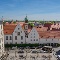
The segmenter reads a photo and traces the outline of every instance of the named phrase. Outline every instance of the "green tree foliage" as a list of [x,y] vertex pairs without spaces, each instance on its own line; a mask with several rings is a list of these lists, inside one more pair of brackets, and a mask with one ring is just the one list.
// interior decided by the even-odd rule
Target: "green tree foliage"
[[12,22],[15,24],[16,24],[16,21]]
[[29,25],[33,27],[35,25],[33,23],[29,22]]

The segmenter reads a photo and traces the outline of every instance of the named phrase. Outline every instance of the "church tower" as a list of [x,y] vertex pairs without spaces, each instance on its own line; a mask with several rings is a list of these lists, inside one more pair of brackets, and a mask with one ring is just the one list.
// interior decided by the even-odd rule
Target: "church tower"
[[29,38],[28,37],[28,20],[26,15],[25,20],[25,24],[24,28],[25,32],[25,37]]

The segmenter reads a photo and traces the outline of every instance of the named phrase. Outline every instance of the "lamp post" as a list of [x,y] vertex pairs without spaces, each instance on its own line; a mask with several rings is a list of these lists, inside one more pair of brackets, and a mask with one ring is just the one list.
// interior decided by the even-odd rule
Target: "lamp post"
[[16,54],[17,47],[16,45],[15,53],[15,57],[17,57]]

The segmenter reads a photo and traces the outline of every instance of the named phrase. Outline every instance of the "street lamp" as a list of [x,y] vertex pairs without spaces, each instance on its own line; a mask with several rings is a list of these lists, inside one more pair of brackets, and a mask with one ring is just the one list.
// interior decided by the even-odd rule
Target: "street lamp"
[[15,57],[17,57],[16,54],[17,50],[16,52],[17,48],[17,47],[16,45],[15,52]]

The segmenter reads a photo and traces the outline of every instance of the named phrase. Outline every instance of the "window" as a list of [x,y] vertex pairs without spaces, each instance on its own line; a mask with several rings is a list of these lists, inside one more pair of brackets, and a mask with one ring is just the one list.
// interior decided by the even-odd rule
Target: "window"
[[17,40],[17,36],[15,36],[15,40]]
[[19,28],[18,29],[19,31]]
[[35,39],[35,36],[34,37]]
[[55,39],[55,36],[54,37]]
[[23,42],[20,43],[23,44]]
[[38,39],[35,40],[38,41]]
[[21,40],[23,40],[23,36],[21,36]]
[[17,44],[17,42],[14,43]]
[[31,37],[32,39],[32,36]]
[[21,32],[22,34],[22,31]]
[[29,26],[25,25],[25,29],[28,29],[28,27]]
[[52,40],[53,42],[53,39]]
[[10,35],[10,40],[12,40],[12,37]]
[[17,35],[20,35],[20,32],[18,32]]
[[32,39],[31,40],[32,42]]
[[6,36],[6,40],[8,40],[8,36]]
[[34,34],[35,36],[35,33]]
[[35,42],[35,39],[34,40]]
[[16,30],[15,33],[17,32]]
[[47,42],[47,39],[46,40]]

